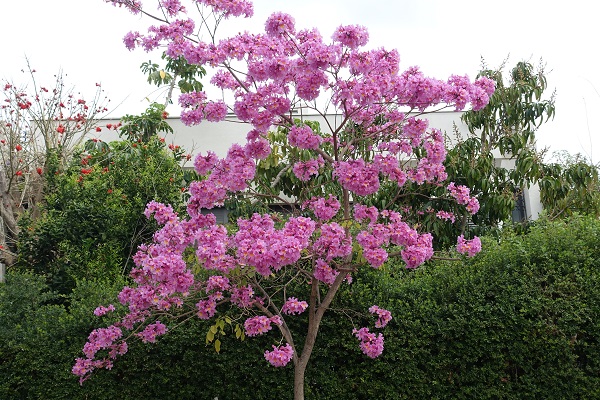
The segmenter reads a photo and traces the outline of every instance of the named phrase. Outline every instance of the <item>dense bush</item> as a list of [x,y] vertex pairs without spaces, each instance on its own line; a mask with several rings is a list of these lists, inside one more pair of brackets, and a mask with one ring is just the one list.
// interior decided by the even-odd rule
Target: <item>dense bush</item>
[[[385,273],[364,273],[343,289],[349,292],[348,303],[337,303],[331,312],[346,313],[350,318],[328,318],[317,344],[312,365],[307,372],[307,399],[592,399],[600,396],[600,222],[591,218],[576,217],[565,222],[541,222],[524,235],[505,234],[498,243],[487,240],[482,255],[463,262],[436,262],[412,273],[387,264]],[[0,370],[0,398],[63,399],[141,399],[156,398],[191,399],[288,399],[292,368],[274,369],[258,357],[273,342],[274,334],[239,342],[232,333],[224,337],[220,355],[204,342],[210,324],[200,321],[174,328],[157,346],[135,342],[128,353],[112,370],[97,373],[82,387],[70,373],[70,368],[92,326],[100,324],[92,314],[93,307],[114,297],[118,285],[92,281],[79,282],[69,309],[53,304],[43,281],[31,275],[10,274],[7,284],[0,287]],[[351,333],[353,324],[361,326],[364,316],[349,314],[347,310],[370,306],[373,302],[393,311],[394,318],[386,335],[385,351],[379,360],[369,360],[359,350]]]
[[53,176],[48,182],[52,187],[47,197],[42,216],[34,220],[23,218],[19,246],[19,261],[16,267],[21,270],[30,270],[46,276],[52,289],[64,294],[70,293],[78,279],[115,279],[126,274],[132,265],[130,258],[135,252],[138,245],[149,240],[156,227],[144,217],[143,212],[147,203],[154,199],[176,206],[182,205],[183,170],[179,164],[180,154],[167,148],[164,142],[154,135],[147,142],[127,141],[114,142],[109,145],[102,142],[90,141],[66,171]]

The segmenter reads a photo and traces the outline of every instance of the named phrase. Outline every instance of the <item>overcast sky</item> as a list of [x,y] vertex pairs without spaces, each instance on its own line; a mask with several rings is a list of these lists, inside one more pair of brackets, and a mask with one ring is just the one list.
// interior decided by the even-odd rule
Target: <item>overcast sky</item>
[[[444,79],[453,74],[467,74],[474,79],[484,57],[490,67],[496,67],[509,55],[509,67],[522,59],[537,63],[541,57],[547,65],[549,86],[557,91],[557,114],[555,119],[542,127],[538,133],[538,147],[550,147],[550,152],[564,149],[573,153],[580,152],[592,157],[594,162],[600,162],[600,57],[598,12],[590,1],[505,0],[501,2],[467,0],[376,0],[366,1],[344,0],[259,0],[255,2],[255,17],[250,21],[235,20],[230,29],[260,31],[267,16],[276,11],[284,11],[294,16],[298,28],[317,27],[324,37],[330,37],[334,29],[341,24],[362,24],[370,30],[370,47],[398,48],[401,58],[401,70],[418,64],[426,75]],[[20,70],[26,67],[25,56],[38,72],[40,81],[61,69],[66,73],[68,82],[87,95],[94,92],[96,82],[100,82],[111,101],[114,116],[144,111],[154,89],[146,83],[139,67],[143,61],[160,59],[158,55],[149,55],[140,50],[129,52],[123,47],[122,38],[130,29],[142,30],[149,21],[112,6],[101,0],[3,0],[0,28],[1,77],[21,84],[26,81]]]

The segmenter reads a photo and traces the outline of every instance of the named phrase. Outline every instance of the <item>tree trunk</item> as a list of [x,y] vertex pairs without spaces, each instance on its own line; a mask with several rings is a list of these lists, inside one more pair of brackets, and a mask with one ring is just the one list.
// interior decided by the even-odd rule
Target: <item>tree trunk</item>
[[294,373],[294,400],[304,400],[304,382],[305,378],[306,362],[300,362],[295,366]]

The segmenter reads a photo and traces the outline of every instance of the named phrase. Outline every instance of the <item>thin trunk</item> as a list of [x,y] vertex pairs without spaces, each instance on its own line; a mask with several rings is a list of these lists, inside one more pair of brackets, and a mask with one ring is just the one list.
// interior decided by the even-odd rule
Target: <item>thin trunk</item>
[[304,380],[305,376],[306,364],[304,364],[301,368],[299,363],[295,368],[294,375],[294,400],[304,400]]
[[294,400],[304,400],[304,391],[305,371],[315,345],[319,329],[320,323],[323,317],[345,278],[345,273],[340,273],[330,288],[320,304],[317,305],[317,301],[319,286],[317,279],[313,279],[311,291],[309,311],[309,320],[307,334],[302,351],[301,355],[295,364],[294,373]]

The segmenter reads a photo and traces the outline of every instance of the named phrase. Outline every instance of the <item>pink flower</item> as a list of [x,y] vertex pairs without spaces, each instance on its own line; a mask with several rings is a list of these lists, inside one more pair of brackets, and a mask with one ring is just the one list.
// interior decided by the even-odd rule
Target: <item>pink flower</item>
[[320,281],[325,283],[329,285],[333,284],[339,272],[330,267],[324,260],[318,259],[316,262],[314,272],[314,277]]
[[303,313],[308,307],[308,303],[305,301],[300,301],[294,297],[290,297],[282,307],[281,312],[290,315]]
[[281,318],[277,315],[270,318],[266,316],[258,316],[247,319],[244,324],[245,331],[246,335],[250,337],[264,334],[272,329],[271,324],[280,325],[282,324]]
[[436,217],[445,220],[450,220],[453,224],[455,221],[455,217],[453,213],[441,210],[436,213]]
[[328,199],[322,198],[313,198],[305,203],[303,206],[303,209],[307,204],[318,218],[325,221],[333,218],[337,213],[340,207],[340,204],[336,197],[329,195]]
[[299,162],[295,163],[293,168],[293,172],[296,177],[302,181],[309,181],[311,176],[316,176],[319,172],[319,164],[318,160],[313,159],[305,162]]
[[480,238],[476,236],[470,240],[465,240],[463,235],[459,235],[457,242],[457,251],[462,254],[466,253],[468,257],[472,257],[481,251],[481,242]]
[[294,18],[287,14],[278,12],[271,15],[267,20],[265,24],[265,30],[268,35],[277,37],[286,33],[292,35],[295,33],[295,29],[294,25],[295,23]]
[[355,160],[338,162],[334,171],[334,176],[337,177],[338,181],[344,188],[353,192],[360,196],[364,196],[375,193],[379,188],[380,183],[378,170],[374,165],[366,163],[363,159],[360,159]]
[[109,312],[111,312],[115,311],[115,309],[114,305],[110,304],[108,307],[100,306],[95,309],[93,313],[97,316],[102,316]]
[[392,316],[390,311],[381,308],[376,305],[374,305],[368,309],[371,314],[375,314],[379,317],[375,325],[378,328],[382,328],[386,326],[392,319]]
[[215,153],[211,151],[208,151],[206,156],[203,156],[200,152],[196,157],[194,163],[194,167],[196,171],[199,175],[205,175],[217,164],[218,159]]
[[369,35],[367,30],[364,26],[354,25],[350,25],[348,26],[341,26],[336,29],[333,35],[333,39],[350,48],[351,49],[355,49],[368,43]]
[[294,353],[293,349],[287,342],[286,345],[277,347],[273,345],[273,351],[265,351],[264,356],[267,361],[272,365],[276,367],[282,367],[286,366],[293,357]]
[[382,334],[380,333],[377,335],[370,333],[368,328],[364,327],[358,330],[354,329],[353,333],[361,342],[360,347],[364,354],[371,358],[375,358],[382,354],[384,347],[384,339]]
[[151,342],[149,343],[153,343],[156,341],[156,337],[165,334],[167,330],[166,326],[159,321],[157,321],[154,323],[149,325],[141,332],[135,335],[141,338],[142,342],[146,343]]
[[197,316],[201,319],[206,320],[213,317],[216,312],[216,303],[214,299],[207,299],[205,300],[201,300],[196,304],[197,312]]
[[301,126],[293,126],[290,130],[288,134],[288,140],[290,145],[303,149],[317,149],[322,141],[321,137],[313,133],[312,129],[307,125]]

